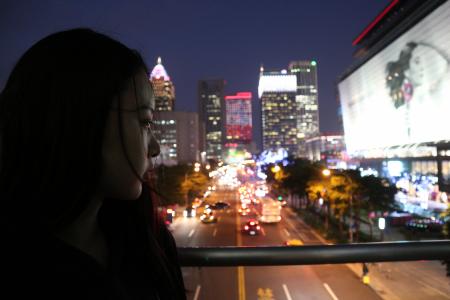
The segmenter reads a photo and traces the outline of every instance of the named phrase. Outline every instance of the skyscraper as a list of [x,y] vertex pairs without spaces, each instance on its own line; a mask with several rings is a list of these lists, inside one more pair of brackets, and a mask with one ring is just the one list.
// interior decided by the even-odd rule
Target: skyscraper
[[306,139],[319,135],[319,121],[318,98],[317,67],[317,62],[313,60],[311,61],[294,61],[289,64],[289,73],[297,76],[297,83],[296,102],[298,113],[297,124],[298,134],[297,134],[299,146],[297,154],[300,157],[306,157],[307,155],[305,145]]
[[200,139],[201,151],[206,151],[206,159],[213,159],[218,161],[222,159],[222,150],[224,127],[223,128],[224,110],[224,88],[225,82],[221,79],[217,80],[200,80],[198,84],[198,103],[200,135]]
[[314,61],[296,61],[290,63],[288,70],[274,71],[265,71],[261,66],[258,92],[262,108],[262,120],[263,150],[276,150],[280,148],[286,149],[290,155],[297,157],[306,157],[305,139],[318,134],[319,130],[317,86],[317,63]]
[[164,111],[159,111],[155,120],[155,137],[159,140],[161,152],[158,163],[166,165],[173,165],[181,163],[192,163],[200,159],[199,146],[198,125],[198,114],[194,112]]
[[176,117],[173,111],[175,96],[173,84],[164,67],[162,64],[161,57],[158,57],[157,62],[152,71],[149,79],[152,84],[155,98],[155,132],[154,130],[155,138],[159,141],[161,153],[159,157],[161,161],[157,162],[166,165],[173,165],[179,162],[177,150],[179,146],[177,139],[177,124]]
[[157,62],[150,75],[150,80],[152,84],[154,90],[155,98],[155,111],[174,111],[175,94],[175,90],[174,86],[163,65],[162,64],[161,57],[158,57]]
[[287,74],[286,70],[281,71],[267,72],[261,67],[260,72],[260,76],[258,90],[259,97],[261,101],[262,113],[262,134],[263,150],[276,150],[283,147],[291,155],[297,155],[298,145],[297,135],[298,133],[297,124],[297,108],[295,100],[297,85],[295,75]]

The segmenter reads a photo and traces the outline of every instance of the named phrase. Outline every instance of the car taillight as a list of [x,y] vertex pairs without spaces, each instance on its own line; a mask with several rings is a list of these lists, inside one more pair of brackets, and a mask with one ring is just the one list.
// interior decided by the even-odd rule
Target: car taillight
[[246,229],[244,230],[246,230],[250,229],[249,228],[246,224],[244,228]]
[[258,229],[256,230],[260,230],[260,226],[255,227]]

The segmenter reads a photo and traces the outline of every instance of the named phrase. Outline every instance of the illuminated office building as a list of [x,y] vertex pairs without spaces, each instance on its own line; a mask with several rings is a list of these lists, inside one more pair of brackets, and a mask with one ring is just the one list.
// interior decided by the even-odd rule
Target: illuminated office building
[[199,160],[198,114],[191,112],[178,112],[174,111],[175,94],[175,88],[162,63],[159,56],[157,62],[150,75],[150,80],[153,87],[155,98],[155,123],[154,134],[160,145],[160,154],[156,164],[173,165],[181,163],[192,163]]
[[200,138],[200,145],[201,151],[206,153],[206,159],[213,159],[218,161],[222,160],[223,142],[224,128],[223,124],[224,116],[224,80],[221,79],[217,80],[200,80],[198,84],[198,106],[199,116]]
[[194,112],[164,111],[156,112],[154,134],[160,145],[160,155],[157,161],[158,164],[170,165],[174,165],[182,163],[192,163],[198,161],[200,157],[199,146],[199,138],[198,134],[199,130],[198,114]]
[[318,134],[319,130],[317,89],[317,65],[316,61],[295,61],[290,64],[288,70],[274,71],[265,71],[261,66],[258,92],[262,108],[262,120],[263,150],[276,150],[280,148],[286,149],[290,155],[297,157],[306,157],[305,139]]
[[240,92],[235,95],[225,96],[225,108],[226,113],[225,126],[225,145],[229,144],[248,145],[252,140],[252,113],[251,106],[252,94],[249,92]]
[[158,56],[157,64],[153,69],[150,75],[150,80],[152,84],[154,90],[155,98],[155,111],[174,111],[175,93],[175,89],[173,84],[164,67],[161,62],[161,58]]
[[306,157],[305,141],[310,138],[319,134],[319,121],[318,98],[317,71],[317,62],[313,60],[314,61],[294,61],[290,63],[288,69],[290,74],[296,75],[297,79],[297,89],[295,99],[298,112],[297,119],[297,126],[298,132],[297,136],[298,140],[298,156],[302,157]]

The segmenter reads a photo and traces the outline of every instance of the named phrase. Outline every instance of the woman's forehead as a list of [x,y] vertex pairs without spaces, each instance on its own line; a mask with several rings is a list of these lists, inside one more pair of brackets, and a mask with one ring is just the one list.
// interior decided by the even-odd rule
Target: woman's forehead
[[151,84],[145,73],[142,74],[144,75],[138,75],[139,79],[138,79],[136,84],[137,84],[138,93],[141,92],[141,95],[138,95],[138,102],[139,106],[147,107],[154,111],[155,107],[155,98],[153,89]]
[[130,80],[129,88],[126,90],[124,99],[123,100],[123,104],[125,109],[135,110],[138,109],[148,109],[153,111],[155,108],[155,101],[153,89],[147,77],[145,72],[140,72]]

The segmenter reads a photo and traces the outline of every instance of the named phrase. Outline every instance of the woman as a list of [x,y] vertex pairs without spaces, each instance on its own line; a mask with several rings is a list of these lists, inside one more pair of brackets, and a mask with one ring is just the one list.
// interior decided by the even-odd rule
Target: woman
[[[445,78],[448,74],[449,68],[449,61],[444,52],[429,44],[421,42],[408,42],[401,52],[397,61],[389,62],[386,67],[386,84],[389,89],[389,93],[394,103],[395,109],[413,100],[417,102],[417,90],[423,89],[426,95],[435,93],[440,87]],[[437,97],[431,97],[432,99]]]
[[[447,86],[448,86],[449,64],[446,53],[431,45],[423,42],[408,42],[400,53],[398,60],[389,62],[386,67],[386,85],[395,108],[405,124],[406,142],[413,143],[443,139],[442,132],[442,128],[446,127],[446,113],[449,107]],[[431,125],[434,130],[429,130]]]
[[74,29],[53,34],[38,42],[25,53],[14,68],[0,97],[0,169],[1,229],[4,246],[1,251],[2,290],[9,289],[13,296],[20,299],[29,296],[46,299],[185,299],[184,288],[173,238],[157,217],[155,206],[150,200],[148,175],[152,169],[152,157],[159,155],[159,148],[152,131],[154,96],[147,77],[147,69],[140,55],[117,41],[88,29]]

